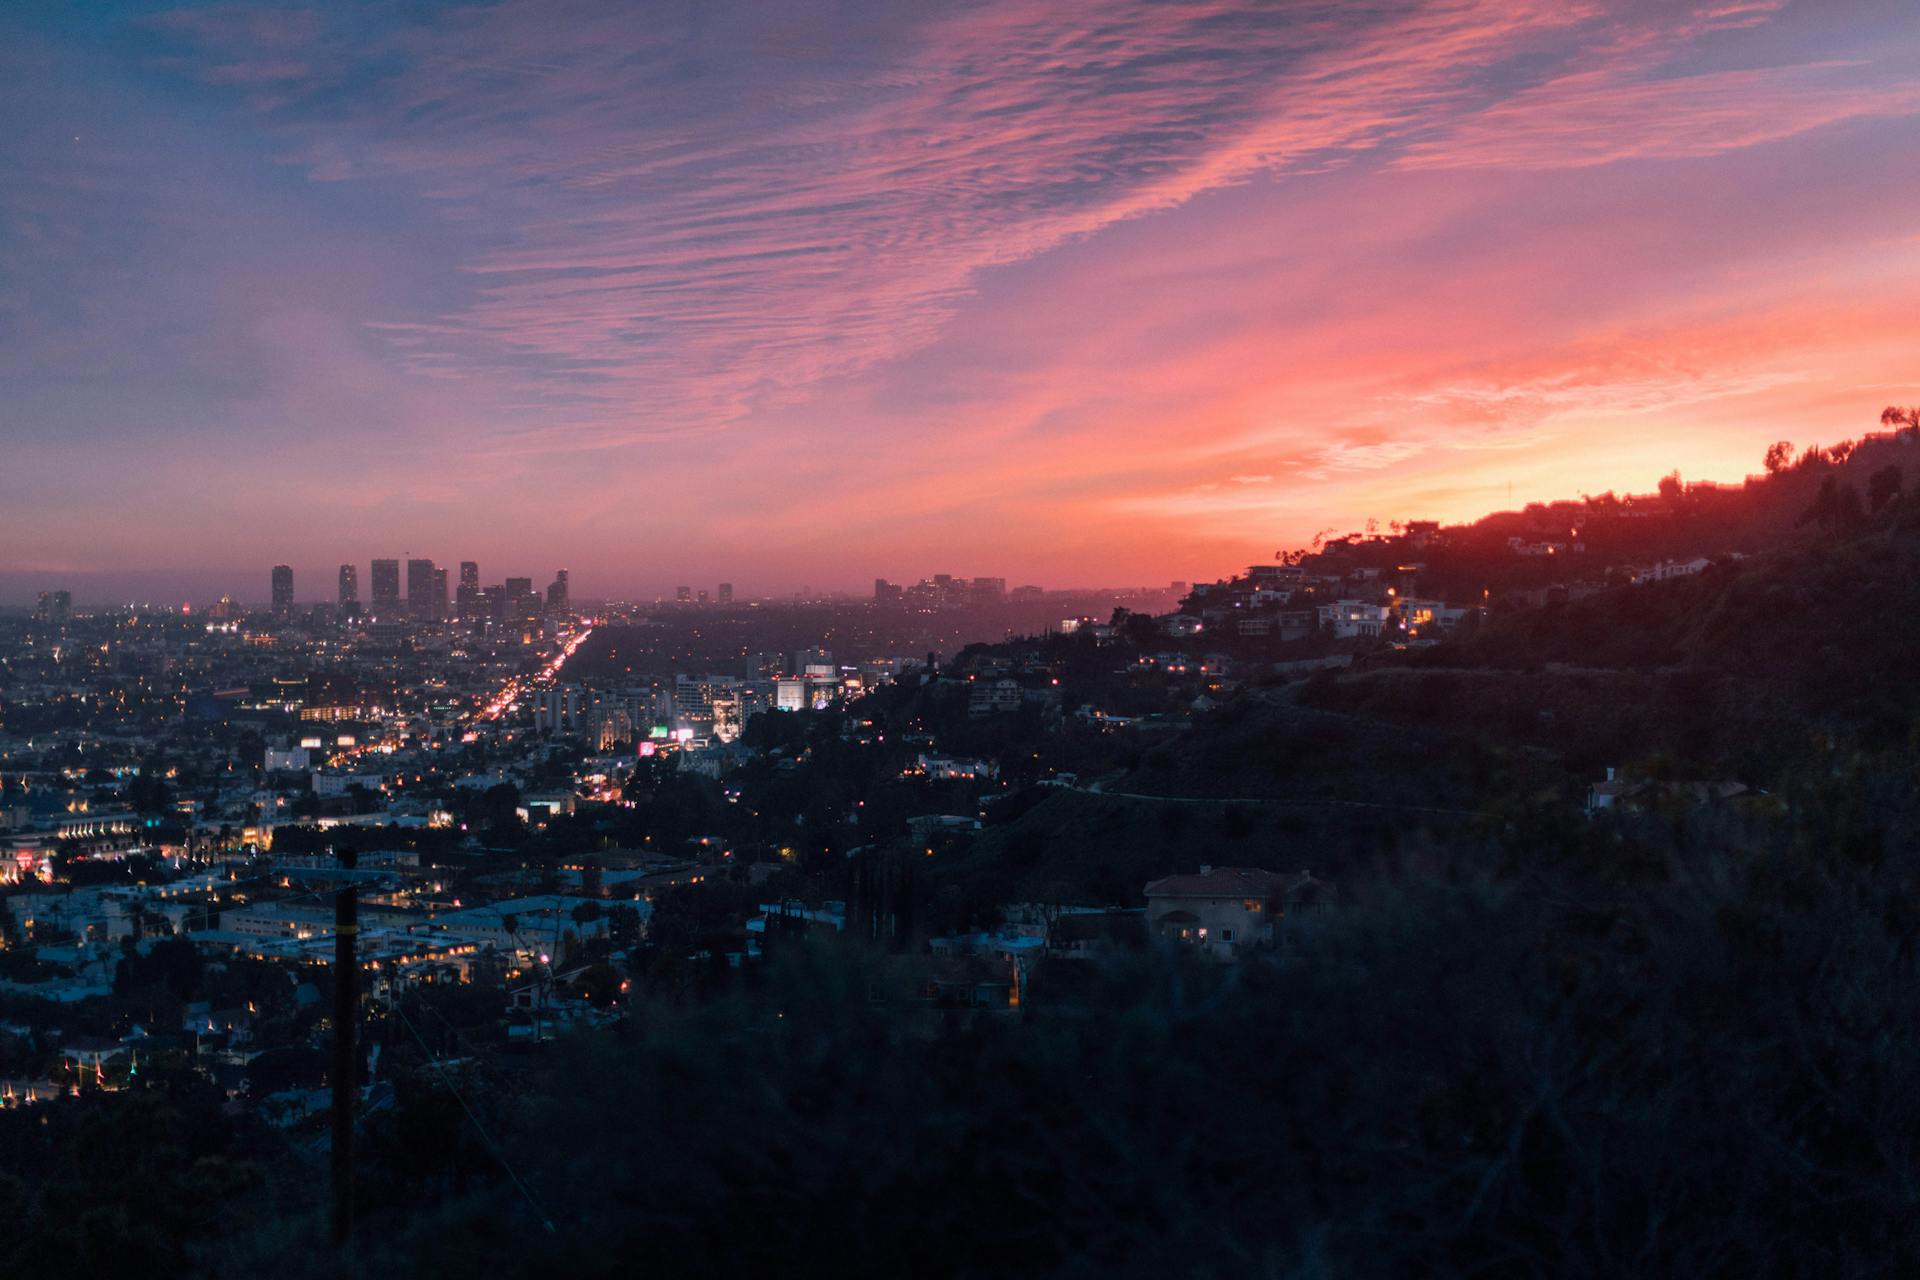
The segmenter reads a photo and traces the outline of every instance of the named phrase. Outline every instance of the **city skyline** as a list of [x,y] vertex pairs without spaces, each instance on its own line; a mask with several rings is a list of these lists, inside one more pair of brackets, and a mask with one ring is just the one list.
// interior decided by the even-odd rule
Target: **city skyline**
[[1397,3],[1358,11],[1250,3],[901,6],[703,7],[668,16],[510,2],[481,6],[299,10],[15,4],[0,19],[2,325],[0,427],[20,489],[0,514],[0,600],[19,605],[53,584],[91,597],[205,595],[255,581],[256,546],[313,580],[330,563],[441,545],[485,562],[570,563],[597,595],[652,594],[682,580],[858,591],[866,578],[952,562],[1046,583],[1153,582],[1208,573],[1370,518],[1466,519],[1507,503],[1650,486],[1664,472],[1737,480],[1772,440],[1855,436],[1885,404],[1912,401],[1920,245],[1910,226],[1920,15],[1910,5]]

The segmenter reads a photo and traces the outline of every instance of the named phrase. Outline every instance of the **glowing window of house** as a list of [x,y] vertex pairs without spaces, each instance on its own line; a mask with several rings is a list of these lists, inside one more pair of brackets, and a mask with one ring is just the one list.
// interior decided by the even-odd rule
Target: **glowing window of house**
[[1249,898],[1244,900],[1243,905],[1244,910],[1251,913],[1256,913],[1263,910],[1263,901],[1257,898]]

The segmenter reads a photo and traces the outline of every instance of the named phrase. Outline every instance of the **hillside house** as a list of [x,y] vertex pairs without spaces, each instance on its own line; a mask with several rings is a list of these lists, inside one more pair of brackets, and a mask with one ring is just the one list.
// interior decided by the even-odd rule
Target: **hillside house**
[[1146,885],[1148,933],[1154,938],[1194,948],[1218,959],[1231,959],[1245,949],[1272,947],[1278,942],[1280,923],[1289,913],[1314,909],[1325,903],[1328,887],[1305,870],[1293,875],[1252,868],[1202,866],[1197,874],[1169,876]]

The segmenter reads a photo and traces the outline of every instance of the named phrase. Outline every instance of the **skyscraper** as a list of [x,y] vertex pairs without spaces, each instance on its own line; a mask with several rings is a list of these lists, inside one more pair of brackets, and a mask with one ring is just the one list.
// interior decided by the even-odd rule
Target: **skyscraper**
[[718,603],[722,605],[732,604],[734,593],[733,584],[729,582],[720,582],[718,586]]
[[347,562],[339,567],[338,578],[338,602],[343,611],[348,610],[349,606],[357,605],[359,600],[358,589],[357,566]]
[[569,571],[564,568],[558,570],[555,579],[548,589],[547,596],[547,604],[549,613],[559,616],[570,612],[570,594]]
[[271,580],[272,600],[272,610],[275,615],[284,618],[292,612],[294,592],[292,567],[285,565],[275,565],[272,570]]
[[435,567],[432,572],[431,599],[430,598],[431,620],[438,622],[446,622],[448,615],[448,570],[443,567]]
[[71,592],[67,590],[54,590],[39,592],[35,614],[35,621],[63,627],[68,622],[71,612]]
[[676,601],[683,604],[692,602],[692,588],[687,585],[681,585],[676,587]]
[[380,621],[395,621],[401,617],[400,574],[399,561],[394,559],[376,559],[371,562],[371,604],[373,616]]
[[480,582],[477,562],[469,560],[460,562],[458,585],[463,588],[469,588],[476,592],[480,589]]
[[406,565],[407,589],[407,615],[416,622],[432,621],[434,615],[432,607],[435,566],[431,559],[421,558],[409,558]]
[[537,617],[539,610],[539,598],[533,589],[533,579],[524,577],[509,577],[504,582],[507,606],[507,617],[516,621]]

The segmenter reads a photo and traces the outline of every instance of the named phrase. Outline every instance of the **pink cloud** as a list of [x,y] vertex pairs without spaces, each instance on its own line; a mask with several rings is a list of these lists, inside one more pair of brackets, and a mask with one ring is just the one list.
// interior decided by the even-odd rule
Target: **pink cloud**
[[1315,6],[1124,1],[1066,6],[1002,0],[918,24],[894,20],[864,32],[869,59],[791,36],[818,24],[745,16],[730,48],[594,6],[505,3],[397,34],[387,48],[411,68],[364,94],[282,114],[316,176],[407,175],[455,222],[496,243],[470,259],[474,301],[433,321],[382,325],[399,356],[428,377],[495,377],[532,423],[499,447],[590,448],[697,433],[796,403],[823,385],[932,343],[985,274],[1267,171],[1315,171],[1392,147],[1414,134],[1472,129],[1491,92],[1486,78],[1513,60],[1604,32],[1609,66],[1588,73],[1596,95],[1655,50],[1765,16],[1766,5],[1683,11],[1621,27],[1601,3],[1432,0],[1372,18]]
[[1532,169],[1589,166],[1633,159],[1678,159],[1702,157],[1776,141],[1847,121],[1920,114],[1920,84],[1887,78],[1855,63],[1823,64],[1718,72],[1625,84],[1607,72],[1586,72],[1558,79],[1488,109],[1436,139],[1414,144],[1401,162],[1410,167],[1503,167]]
[[[702,6],[679,27],[646,10],[511,0],[372,33],[323,10],[262,34],[196,19],[194,84],[227,77],[223,100],[265,125],[323,202],[371,194],[431,219],[452,263],[429,305],[385,294],[353,316],[294,297],[234,339],[267,354],[237,413],[266,420],[295,400],[323,419],[377,421],[379,466],[314,443],[268,501],[240,462],[215,464],[247,516],[331,512],[351,492],[364,535],[450,557],[450,526],[466,553],[570,562],[612,576],[657,548],[690,575],[748,557],[767,585],[953,568],[1054,581],[1190,578],[1367,516],[1462,515],[1506,499],[1648,483],[1665,470],[1737,475],[1768,437],[1858,431],[1909,371],[1920,329],[1904,312],[1920,273],[1905,218],[1920,179],[1889,164],[1916,96],[1909,49],[1804,40],[1817,15],[1775,4],[1413,0],[1394,5],[991,1],[960,7]],[[251,274],[232,286],[250,297],[323,292],[318,262],[297,279]],[[85,531],[70,521],[32,531],[38,555]],[[382,270],[340,260],[359,295]]]

